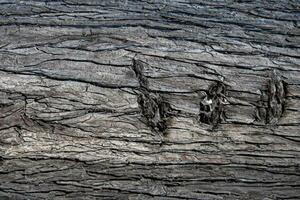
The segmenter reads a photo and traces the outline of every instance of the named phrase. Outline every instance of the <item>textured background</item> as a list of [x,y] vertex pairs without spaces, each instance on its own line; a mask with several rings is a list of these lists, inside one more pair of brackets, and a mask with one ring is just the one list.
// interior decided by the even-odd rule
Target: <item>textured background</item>
[[0,199],[156,199],[253,200],[298,199],[300,195],[300,117],[299,113],[300,99],[300,4],[299,0],[265,1],[220,1],[180,0],[116,1],[77,0],[33,1],[0,0]]

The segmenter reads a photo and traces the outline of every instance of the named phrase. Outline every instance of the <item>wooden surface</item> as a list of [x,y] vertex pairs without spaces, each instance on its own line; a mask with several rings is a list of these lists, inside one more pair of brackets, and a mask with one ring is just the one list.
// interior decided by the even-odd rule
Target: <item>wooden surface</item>
[[298,0],[267,1],[215,1],[185,0],[112,1],[80,0],[30,1],[0,0],[0,199],[136,199],[267,200],[300,199],[300,109],[300,4]]

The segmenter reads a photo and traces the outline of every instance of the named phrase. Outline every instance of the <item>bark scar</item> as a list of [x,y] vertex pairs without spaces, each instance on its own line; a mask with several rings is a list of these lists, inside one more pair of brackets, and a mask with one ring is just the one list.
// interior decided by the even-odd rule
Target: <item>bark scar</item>
[[148,81],[146,77],[144,76],[143,72],[144,68],[144,64],[142,61],[133,59],[133,63],[132,68],[135,73],[137,78],[138,78],[140,85],[138,98],[137,100],[142,114],[146,120],[147,125],[154,131],[159,132],[164,132],[167,128],[167,121],[170,116],[171,111],[171,107],[170,105],[160,94],[152,92],[149,89]]
[[[258,106],[257,107],[257,121],[267,124],[274,125],[278,123],[284,112],[285,108],[287,89],[287,84],[283,81],[281,77],[277,72],[275,69],[271,74],[267,86],[267,90],[266,92],[262,92],[261,99]],[[268,97],[266,101],[266,98],[263,97]]]
[[210,86],[207,92],[201,97],[199,113],[199,121],[203,123],[211,125],[213,129],[217,127],[220,122],[225,121],[224,105],[228,104],[228,102],[225,95],[226,93],[226,85],[219,81]]
[[266,123],[269,124],[276,124],[282,116],[283,115],[286,98],[286,84],[282,81],[281,76],[279,76],[275,70],[274,70],[271,75],[268,85],[268,103],[266,117]]

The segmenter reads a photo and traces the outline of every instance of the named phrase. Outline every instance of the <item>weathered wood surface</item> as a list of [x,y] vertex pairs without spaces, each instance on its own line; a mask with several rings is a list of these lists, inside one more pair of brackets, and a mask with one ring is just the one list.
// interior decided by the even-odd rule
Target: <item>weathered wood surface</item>
[[77,0],[34,1],[0,0],[0,199],[208,199],[255,199],[260,200],[299,199],[300,193],[300,127],[300,64],[300,4],[298,0],[264,1],[216,1],[182,0],[115,1]]

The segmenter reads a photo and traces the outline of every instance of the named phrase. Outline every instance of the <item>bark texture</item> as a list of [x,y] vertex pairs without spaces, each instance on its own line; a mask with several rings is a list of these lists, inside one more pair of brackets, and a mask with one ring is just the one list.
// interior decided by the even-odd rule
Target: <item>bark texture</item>
[[125,0],[55,0],[51,1],[33,0],[24,1],[12,0],[0,0],[0,199],[56,199],[190,199],[213,200],[297,200],[300,195],[300,48],[300,4],[298,0],[250,1],[216,0],[212,1],[190,0],[149,0],[145,1]]

